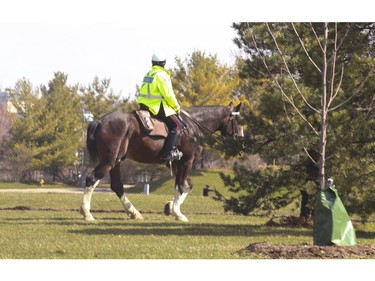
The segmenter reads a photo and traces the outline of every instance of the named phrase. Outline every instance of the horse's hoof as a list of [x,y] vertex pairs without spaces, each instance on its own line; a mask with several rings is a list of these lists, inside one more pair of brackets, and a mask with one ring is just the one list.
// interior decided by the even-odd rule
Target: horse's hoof
[[189,221],[185,215],[178,215],[180,216],[176,216],[176,220],[184,222],[189,222]]
[[130,218],[134,220],[144,220],[143,216],[138,212],[134,214],[131,214]]
[[167,216],[171,215],[172,211],[172,206],[173,202],[171,201],[170,201],[166,203],[164,207],[164,211],[163,214]]
[[87,214],[88,213],[84,211],[82,207],[81,206],[79,213],[80,211],[81,216],[82,214],[83,216],[84,221],[93,221],[95,220],[91,213]]
[[87,216],[84,216],[84,221],[88,221],[87,222],[91,221],[95,221],[94,217],[91,215]]

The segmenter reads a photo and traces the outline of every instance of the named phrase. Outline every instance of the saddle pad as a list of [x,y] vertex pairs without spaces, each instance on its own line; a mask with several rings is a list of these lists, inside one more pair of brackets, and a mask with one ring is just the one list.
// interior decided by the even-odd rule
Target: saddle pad
[[139,111],[135,111],[138,118],[140,124],[144,129],[147,135],[154,136],[156,136],[167,137],[168,133],[168,129],[165,123],[159,120],[152,117],[151,116],[149,111],[143,110],[137,110]]

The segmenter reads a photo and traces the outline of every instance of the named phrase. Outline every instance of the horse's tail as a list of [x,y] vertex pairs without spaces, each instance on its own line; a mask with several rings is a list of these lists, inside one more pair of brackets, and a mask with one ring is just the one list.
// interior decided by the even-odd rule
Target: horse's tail
[[97,159],[96,143],[95,136],[95,132],[100,123],[101,122],[96,121],[92,121],[94,122],[89,123],[87,130],[87,135],[86,144],[88,152],[89,152],[90,160],[93,164]]

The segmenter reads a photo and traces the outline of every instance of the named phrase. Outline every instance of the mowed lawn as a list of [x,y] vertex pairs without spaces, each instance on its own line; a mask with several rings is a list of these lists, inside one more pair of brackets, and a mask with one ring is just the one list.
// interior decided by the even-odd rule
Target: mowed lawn
[[[177,221],[171,216],[164,216],[162,212],[164,204],[171,199],[173,195],[151,194],[128,194],[129,200],[143,213],[144,221],[135,221],[127,218],[118,199],[114,193],[94,193],[92,203],[92,212],[97,221],[85,222],[79,212],[82,194],[38,193],[28,193],[8,192],[0,194],[0,259],[222,259],[263,258],[255,256],[240,256],[237,252],[251,244],[258,242],[267,242],[277,244],[312,244],[312,228],[277,227],[265,226],[270,217],[243,216],[224,213],[222,202],[199,195],[188,196],[181,209],[191,222],[186,223]],[[355,223],[356,230],[361,229],[363,235],[358,235],[358,243],[369,244],[374,243],[374,237],[365,233],[373,233],[374,224]]]
[[190,222],[186,223],[175,221],[174,217],[162,215],[164,203],[171,199],[171,196],[157,195],[129,194],[129,198],[132,202],[144,215],[144,221],[135,221],[127,218],[117,197],[112,193],[94,193],[92,203],[92,212],[97,221],[85,223],[78,211],[82,194],[30,193],[0,193],[0,259],[7,259],[193,259],[227,259],[240,258],[236,252],[254,242],[272,241],[279,243],[294,243],[311,242],[311,229],[270,229],[264,225],[267,218],[248,217],[224,214],[222,203],[211,198],[200,196],[188,196],[181,210],[188,216]]

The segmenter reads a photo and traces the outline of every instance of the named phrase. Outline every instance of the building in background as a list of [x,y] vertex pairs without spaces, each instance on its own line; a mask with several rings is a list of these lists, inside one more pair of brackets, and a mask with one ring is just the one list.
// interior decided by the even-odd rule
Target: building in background
[[10,98],[8,93],[7,92],[0,89],[0,106],[4,108],[6,108],[7,111],[11,113],[17,113],[17,111],[16,109],[10,101]]

